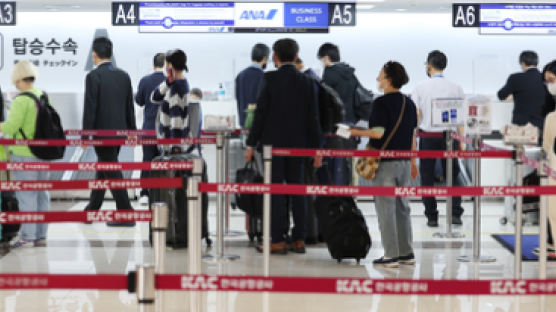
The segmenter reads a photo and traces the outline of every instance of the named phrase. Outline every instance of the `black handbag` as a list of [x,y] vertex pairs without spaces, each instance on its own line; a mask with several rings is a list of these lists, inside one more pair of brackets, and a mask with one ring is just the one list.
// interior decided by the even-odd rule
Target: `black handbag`
[[[251,217],[260,218],[262,217],[263,203],[263,194],[236,194],[236,203],[239,209],[243,211]],[[260,172],[257,165],[256,161],[253,161],[246,163],[245,167],[236,171],[236,179],[235,183],[263,183],[264,181],[263,177]]]

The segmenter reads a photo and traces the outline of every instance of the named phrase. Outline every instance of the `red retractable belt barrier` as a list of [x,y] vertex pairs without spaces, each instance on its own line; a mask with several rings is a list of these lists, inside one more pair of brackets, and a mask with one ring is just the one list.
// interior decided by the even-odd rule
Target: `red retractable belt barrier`
[[556,186],[495,186],[473,187],[381,187],[367,186],[363,187],[349,186],[305,185],[267,184],[207,183],[199,183],[199,192],[216,193],[229,193],[262,194],[266,193],[273,194],[302,195],[341,196],[373,196],[416,197],[427,196],[427,197],[438,196],[493,196],[497,197],[516,196],[556,195]]
[[79,130],[65,130],[65,134],[69,136],[156,136],[155,130]]
[[107,210],[103,211],[61,211],[39,212],[0,212],[0,224],[42,223],[80,222],[147,222],[152,220],[152,215],[151,211],[135,210],[124,211],[120,210]]
[[41,289],[45,290],[56,289],[72,289],[95,290],[124,290],[128,289],[128,279],[127,275],[107,274],[100,274],[96,275],[86,274],[71,275],[59,274],[0,274],[0,289],[15,289],[19,290],[32,289]]
[[412,295],[527,295],[556,294],[556,280],[421,280],[390,280],[355,278],[290,277],[231,276],[181,275],[158,275],[156,279],[156,288],[160,290],[209,291],[273,292],[302,293],[343,294],[351,294]]
[[75,139],[65,140],[61,139],[45,140],[30,140],[8,139],[0,139],[0,145],[13,145],[36,146],[126,146],[149,145],[190,145],[199,144],[203,145],[210,144],[216,144],[216,138],[212,137],[207,138],[188,138],[166,139],[101,139],[87,140]]
[[273,148],[272,151],[273,156],[280,157],[312,157],[316,156],[331,157],[370,157],[393,158],[512,158],[514,154],[510,151],[411,151],[389,150],[359,150],[313,149],[297,149]]
[[155,189],[166,188],[179,188],[183,186],[183,180],[180,178],[147,178],[143,179],[125,179],[103,180],[83,180],[61,181],[0,181],[0,191],[26,191],[49,190],[58,190],[109,189],[151,188]]
[[116,163],[106,162],[101,163],[93,162],[79,163],[57,162],[0,162],[0,170],[25,171],[61,171],[65,170],[84,171],[116,171],[139,170],[150,170],[154,171],[161,170],[189,170],[193,169],[193,162],[120,162]]
[[[232,130],[228,130],[229,133],[233,135],[248,134],[249,132],[249,130],[245,129],[236,129]],[[201,135],[213,136],[217,134],[217,132],[215,131],[207,131],[203,130],[202,132],[201,130]]]
[[425,132],[421,131],[417,133],[417,137],[422,138],[442,138],[444,137],[444,133],[442,132]]

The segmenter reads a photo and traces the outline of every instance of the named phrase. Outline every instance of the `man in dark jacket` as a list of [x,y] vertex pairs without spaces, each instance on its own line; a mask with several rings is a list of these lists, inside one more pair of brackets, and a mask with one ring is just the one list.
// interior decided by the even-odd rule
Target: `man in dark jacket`
[[523,72],[510,75],[505,85],[498,91],[498,98],[502,101],[511,101],[513,97],[514,107],[512,117],[512,123],[518,125],[525,125],[529,122],[538,128],[541,134],[544,126],[543,108],[545,104],[545,99],[546,91],[542,75],[538,68],[538,55],[533,51],[525,51],[520,54],[519,61],[522,68]]
[[[324,43],[319,49],[317,56],[325,67],[322,81],[336,91],[342,100],[344,106],[345,116],[344,124],[355,125],[358,121],[355,112],[355,95],[358,82],[354,73],[356,69],[340,61],[340,55],[339,48],[335,45],[331,43]],[[352,163],[351,159],[341,158],[326,158],[325,161],[330,172],[334,184],[339,185],[350,185],[352,176]],[[354,138],[347,140],[336,138],[328,138],[325,147],[333,148],[357,149],[357,142]]]
[[[131,80],[127,73],[114,67],[110,61],[112,54],[112,42],[107,38],[102,37],[94,39],[92,57],[96,68],[87,75],[85,83],[85,94],[83,120],[83,129],[102,130],[136,130],[136,125]],[[120,146],[96,146],[95,150],[99,162],[117,162]],[[126,189],[110,190],[116,202],[116,209],[121,210],[132,209]],[[99,210],[102,205],[105,193],[105,189],[92,191],[90,200],[85,210]],[[122,173],[115,171],[105,172],[99,171],[95,174],[97,179],[122,179]],[[127,223],[109,222],[108,225],[115,226],[133,226],[135,223]]]
[[[258,99],[253,124],[247,142],[246,161],[252,160],[255,146],[270,145],[274,147],[303,148],[319,148],[322,136],[317,111],[317,103],[314,93],[313,81],[307,76],[296,69],[294,63],[299,51],[298,43],[291,39],[280,39],[273,46],[273,59],[278,70],[270,72],[265,74]],[[284,231],[287,220],[287,210],[285,196],[276,195],[272,197],[271,231],[272,243],[270,247],[271,253],[286,254],[288,247],[285,241]],[[303,180],[303,169],[304,159],[293,157],[274,157],[272,168],[272,183],[300,184]],[[306,233],[306,209],[304,196],[291,196],[290,201],[292,205],[293,216],[295,227],[292,234],[293,245],[289,247],[296,253],[305,253],[304,241]],[[321,158],[315,158],[315,167],[320,167]]]
[[259,92],[260,86],[268,60],[270,50],[268,46],[259,42],[253,47],[251,55],[252,64],[248,67],[239,73],[235,80],[236,96],[238,111],[238,115],[241,128],[244,128],[246,117],[245,111],[249,104],[253,104],[256,103],[257,97]]
[[[163,72],[163,68],[165,63],[165,53],[159,53],[155,55],[153,62],[154,72],[144,77],[140,80],[135,100],[138,105],[144,107],[144,111],[143,130],[155,130],[155,122],[160,105],[152,103],[150,97],[152,92],[156,88],[165,80],[165,76]],[[159,155],[159,151],[157,145],[145,145],[142,147],[143,151],[143,162],[151,162],[155,157]],[[139,205],[148,205],[148,189],[142,189],[140,194]],[[150,175],[150,171],[141,171],[141,178],[148,178]]]

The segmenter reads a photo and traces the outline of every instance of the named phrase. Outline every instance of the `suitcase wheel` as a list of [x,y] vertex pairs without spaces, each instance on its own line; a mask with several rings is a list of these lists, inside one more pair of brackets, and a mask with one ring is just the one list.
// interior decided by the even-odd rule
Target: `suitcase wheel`
[[207,237],[206,239],[206,243],[207,247],[210,247],[208,248],[212,247],[212,241],[211,239]]
[[341,263],[342,262],[342,258],[338,258],[337,261],[337,263]]
[[359,266],[360,263],[360,258],[356,258],[356,261]]
[[499,221],[501,225],[503,225],[507,224],[508,220],[506,217],[501,217]]

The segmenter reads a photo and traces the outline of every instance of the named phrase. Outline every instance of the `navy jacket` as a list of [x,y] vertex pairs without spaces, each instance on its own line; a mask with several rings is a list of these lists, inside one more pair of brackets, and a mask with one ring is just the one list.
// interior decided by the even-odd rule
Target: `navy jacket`
[[544,126],[544,118],[543,111],[546,101],[546,88],[544,84],[542,75],[536,67],[523,72],[510,75],[505,86],[499,90],[498,95],[499,99],[504,100],[512,93],[514,100],[514,107],[512,117],[512,123],[518,125],[524,125],[530,122],[535,126],[542,130]]
[[237,103],[239,120],[241,128],[243,129],[246,118],[245,110],[246,110],[249,104],[257,103],[256,102],[259,91],[261,82],[263,78],[264,72],[263,70],[254,66],[250,66],[239,73],[236,78],[235,85],[235,91]]
[[246,145],[253,147],[260,145],[271,145],[275,147],[306,148],[319,148],[322,136],[318,116],[317,101],[315,97],[313,80],[306,75],[300,72],[292,65],[284,65],[275,71],[265,73],[257,102],[253,124]]
[[85,84],[85,94],[83,120],[83,129],[110,130],[136,130],[136,125],[131,80],[127,73],[113,66],[111,62],[107,62],[102,64],[87,74]]
[[358,83],[354,73],[355,69],[344,63],[338,63],[325,68],[322,81],[336,91],[342,100],[345,111],[345,122],[352,124],[357,122],[354,111],[355,101],[355,94]]
[[139,83],[137,93],[135,97],[135,100],[138,105],[144,107],[144,113],[143,130],[151,130],[155,129],[155,122],[158,111],[160,105],[152,103],[150,98],[152,93],[165,79],[165,75],[161,72],[155,72],[142,78]]

